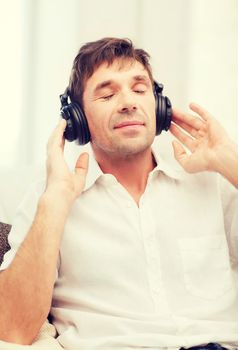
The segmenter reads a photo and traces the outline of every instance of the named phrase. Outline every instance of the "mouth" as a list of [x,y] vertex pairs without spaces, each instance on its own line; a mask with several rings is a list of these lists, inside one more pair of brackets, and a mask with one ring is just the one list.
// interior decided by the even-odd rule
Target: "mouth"
[[114,129],[128,128],[139,127],[146,125],[144,123],[144,122],[133,120],[135,121],[125,121],[120,123],[115,126],[114,125]]

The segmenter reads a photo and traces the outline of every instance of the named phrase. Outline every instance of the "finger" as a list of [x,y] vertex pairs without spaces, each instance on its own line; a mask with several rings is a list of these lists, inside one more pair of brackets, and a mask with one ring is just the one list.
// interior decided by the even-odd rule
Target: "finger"
[[49,139],[47,146],[48,152],[49,150],[50,149],[55,147],[56,146],[60,146],[62,150],[64,147],[65,142],[64,137],[63,137],[66,126],[67,123],[65,119],[61,119],[53,131]]
[[211,117],[212,117],[210,113],[204,108],[200,105],[196,103],[193,102],[189,104],[190,109],[197,113],[202,119],[206,121]]
[[62,137],[65,130],[66,126],[67,123],[65,119],[61,119],[56,126],[51,135],[49,139],[50,142],[52,142],[57,139],[57,138],[61,140]]
[[191,151],[193,152],[196,146],[196,140],[190,136],[188,135],[184,132],[178,126],[173,123],[172,123],[169,130],[170,130],[171,133],[183,144]]
[[202,125],[201,128],[197,129],[189,125],[188,124],[178,120],[178,122],[175,118],[172,123],[177,125],[188,133],[193,137],[196,138],[200,138],[198,137],[204,136],[206,129],[206,124]]
[[61,145],[60,146],[63,151],[64,149],[65,143],[65,139],[63,136],[61,140]]
[[177,124],[179,123],[183,123],[188,125],[192,127],[197,130],[201,128],[203,126],[204,122],[201,118],[191,114],[187,113],[185,113],[177,109],[173,109],[173,111],[172,120],[176,122]]

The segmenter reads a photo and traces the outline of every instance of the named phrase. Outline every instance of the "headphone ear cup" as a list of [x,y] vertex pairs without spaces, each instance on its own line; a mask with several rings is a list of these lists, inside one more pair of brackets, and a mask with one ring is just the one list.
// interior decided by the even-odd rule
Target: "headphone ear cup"
[[71,142],[77,139],[76,129],[74,125],[73,120],[71,117],[71,110],[69,105],[62,107],[60,112],[63,119],[64,118],[66,120],[67,124],[65,129],[64,134],[65,139]]
[[70,110],[71,118],[73,122],[76,134],[77,135],[76,140],[78,144],[83,145],[87,144],[90,141],[91,137],[89,129],[87,120],[83,110],[80,105],[74,102],[73,102],[69,104]]
[[156,116],[156,135],[158,135],[162,132],[163,128],[164,120],[164,101],[161,95],[157,95],[157,99]]
[[77,144],[83,145],[89,142],[91,137],[86,117],[82,109],[79,104],[72,102],[70,104],[66,105],[61,108],[61,116],[67,121],[67,125],[64,133],[65,139],[66,139],[71,142],[76,140]]
[[171,123],[172,115],[172,105],[168,97],[164,96],[160,93],[156,92],[155,95],[157,105],[156,106],[156,135],[159,135],[163,130],[167,131],[169,128]]

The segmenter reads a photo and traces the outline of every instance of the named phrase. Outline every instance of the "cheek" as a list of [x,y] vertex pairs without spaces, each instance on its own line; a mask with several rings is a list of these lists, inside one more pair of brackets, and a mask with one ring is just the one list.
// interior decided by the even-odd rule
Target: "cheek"
[[153,98],[149,100],[147,106],[148,106],[147,108],[147,112],[150,117],[151,122],[154,122],[156,118],[156,103],[154,99],[155,98]]
[[106,123],[105,112],[104,114],[101,110],[100,115],[96,110],[94,111],[89,111],[91,112],[87,114],[87,119],[90,132],[92,137],[95,138],[101,137],[105,134],[106,126],[107,126]]

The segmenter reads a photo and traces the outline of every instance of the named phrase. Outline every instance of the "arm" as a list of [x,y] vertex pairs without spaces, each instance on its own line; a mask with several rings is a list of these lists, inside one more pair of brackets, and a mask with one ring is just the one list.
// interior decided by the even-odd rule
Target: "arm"
[[[175,110],[173,112],[173,121],[170,128],[171,133],[181,142],[175,141],[174,140],[173,145],[175,157],[184,169],[188,172],[193,173],[201,171],[214,171],[219,173],[237,188],[238,188],[238,145],[231,140],[223,128],[216,119],[211,116],[210,113],[197,104],[191,103],[190,108],[198,115],[193,115]],[[186,146],[190,152],[188,154],[182,144]]]
[[47,172],[47,183],[46,188],[39,200],[36,214],[31,227],[17,253],[11,265],[0,274],[0,306],[1,310],[0,315],[0,340],[22,344],[31,344],[48,315],[50,309],[60,244],[65,223],[70,209],[75,199],[79,196],[82,191],[84,186],[88,163],[88,155],[84,153],[79,158],[76,165],[74,174],[70,172],[64,160],[63,155],[64,145],[63,134],[66,123],[62,120],[53,133],[48,143]]

